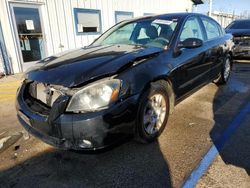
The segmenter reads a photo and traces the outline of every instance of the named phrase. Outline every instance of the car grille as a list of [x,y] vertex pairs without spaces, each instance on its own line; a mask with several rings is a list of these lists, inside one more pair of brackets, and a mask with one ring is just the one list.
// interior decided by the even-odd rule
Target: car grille
[[234,42],[236,45],[245,46],[250,46],[250,36],[235,36],[234,38]]
[[47,106],[51,107],[56,100],[62,93],[54,88],[53,86],[46,84],[42,83],[32,82],[33,83],[29,84],[28,93],[29,91],[30,96],[36,99]]

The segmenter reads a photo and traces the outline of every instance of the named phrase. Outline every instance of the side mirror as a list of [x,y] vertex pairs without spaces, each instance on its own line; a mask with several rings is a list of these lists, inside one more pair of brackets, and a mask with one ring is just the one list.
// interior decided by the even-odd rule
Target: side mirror
[[184,48],[189,48],[189,49],[193,48],[197,48],[202,46],[203,44],[203,40],[196,38],[188,38],[178,44],[178,47],[179,49]]

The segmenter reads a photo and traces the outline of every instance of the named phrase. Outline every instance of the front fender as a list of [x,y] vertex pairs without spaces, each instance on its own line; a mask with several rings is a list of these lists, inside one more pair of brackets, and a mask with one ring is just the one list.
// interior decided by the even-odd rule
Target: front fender
[[158,56],[144,61],[131,67],[118,75],[117,78],[121,79],[124,83],[125,87],[128,87],[127,91],[129,92],[129,95],[133,95],[137,94],[141,92],[146,88],[149,87],[151,82],[162,79],[170,79],[169,76],[172,69],[170,64],[166,63],[164,54],[162,54]]

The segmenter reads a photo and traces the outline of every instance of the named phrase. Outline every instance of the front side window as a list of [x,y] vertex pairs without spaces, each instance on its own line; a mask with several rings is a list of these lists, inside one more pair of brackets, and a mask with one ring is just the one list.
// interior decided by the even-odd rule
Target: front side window
[[147,47],[158,47],[163,48],[168,45],[171,38],[177,25],[178,21],[177,19],[160,19],[150,18],[148,19],[132,21],[125,21],[115,26],[105,33],[95,42],[91,45],[103,45],[118,44],[135,45],[139,45]]
[[78,34],[82,34],[87,33],[85,34],[92,33],[101,33],[101,15],[100,10],[95,10],[85,9],[75,8],[74,11],[75,18],[76,30]]
[[196,17],[192,17],[190,18],[185,22],[182,32],[180,36],[180,40],[181,42],[185,40],[185,39],[192,38],[197,38],[203,40],[204,40],[203,33],[202,35],[202,30],[199,23],[198,19]]
[[220,36],[220,30],[218,25],[215,21],[205,18],[201,18],[205,28],[207,35],[208,40],[210,40],[216,38]]

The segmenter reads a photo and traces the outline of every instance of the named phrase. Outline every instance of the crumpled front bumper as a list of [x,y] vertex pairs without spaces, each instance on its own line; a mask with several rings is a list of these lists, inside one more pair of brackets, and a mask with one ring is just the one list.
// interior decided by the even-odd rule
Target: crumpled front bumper
[[40,102],[27,95],[27,83],[24,82],[17,93],[16,107],[18,120],[28,132],[46,143],[62,149],[85,150],[93,150],[102,149],[120,142],[125,138],[132,135],[134,132],[134,127],[137,109],[137,103],[139,95],[132,96],[122,101],[119,101],[108,109],[97,112],[85,113],[64,113],[69,100],[69,96],[61,96],[56,100],[51,108],[46,107]]
[[234,49],[233,54],[234,58],[238,59],[243,58],[250,58],[250,46],[236,45]]

